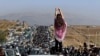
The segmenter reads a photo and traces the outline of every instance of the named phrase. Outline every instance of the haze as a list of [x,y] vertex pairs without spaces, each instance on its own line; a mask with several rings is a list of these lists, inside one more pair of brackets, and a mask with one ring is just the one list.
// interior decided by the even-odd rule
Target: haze
[[13,19],[17,20],[16,19],[28,21],[28,23],[32,25],[33,24],[44,24],[42,25],[49,24],[53,24],[54,16],[54,11],[55,7],[58,7],[62,9],[60,10],[62,10],[65,17],[65,21],[66,20],[68,24],[75,24],[73,25],[77,24],[90,25],[100,25],[100,0],[0,0],[0,19]]

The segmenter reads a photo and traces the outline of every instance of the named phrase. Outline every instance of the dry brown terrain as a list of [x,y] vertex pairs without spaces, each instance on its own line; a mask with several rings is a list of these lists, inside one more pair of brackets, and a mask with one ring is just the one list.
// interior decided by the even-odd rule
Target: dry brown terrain
[[14,26],[16,23],[15,21],[9,20],[0,20],[0,30],[5,30],[9,28],[10,27]]
[[[16,24],[17,23],[16,20],[9,20],[4,19],[0,20],[0,30],[5,30],[11,27],[14,27]],[[28,23],[26,21],[24,24],[24,27],[28,27]],[[17,26],[17,28],[20,27],[21,28],[23,26]]]
[[[93,43],[97,45],[98,46],[100,46],[100,26],[94,26],[80,25],[70,25],[69,27],[68,25],[67,33],[65,38],[63,42],[63,46],[65,47],[69,45],[74,45],[75,47],[79,47],[79,45],[83,45],[84,42]],[[89,41],[89,39],[90,39],[90,40]]]
[[83,45],[84,42],[93,43],[97,45],[98,46],[100,46],[100,26],[92,26],[80,25],[82,26],[78,25],[72,25],[74,26],[69,26],[68,29],[66,36],[63,42],[64,46],[69,45],[73,45],[77,47],[80,45]]

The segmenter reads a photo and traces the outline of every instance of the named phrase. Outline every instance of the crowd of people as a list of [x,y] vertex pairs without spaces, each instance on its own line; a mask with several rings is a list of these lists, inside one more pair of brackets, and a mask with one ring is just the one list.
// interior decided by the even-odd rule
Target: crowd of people
[[[36,27],[35,26],[33,27],[28,27],[30,28],[25,29],[23,33],[18,35],[13,34],[11,37],[12,39],[14,36],[14,39],[10,40],[9,44],[8,42],[7,42],[2,45],[0,51],[2,48],[2,52],[1,50],[0,52],[5,54],[5,53],[9,48],[9,50],[13,50],[12,54],[14,52],[18,54],[19,52],[21,56],[36,55],[43,55],[41,54],[45,55],[43,54],[48,55],[50,54],[50,46],[52,46],[54,42],[54,40],[52,43],[51,38],[49,35],[50,34],[49,29],[48,27],[50,26],[38,26]],[[34,27],[35,27],[36,28],[34,29]]]
[[[88,46],[86,43],[83,43],[83,46],[79,46],[79,48],[75,48],[75,47],[71,45],[72,46],[68,46],[64,48],[62,48],[62,55],[67,56],[100,56],[100,48],[98,47],[96,47],[93,45]],[[51,50],[51,54],[57,54],[55,50],[55,47],[53,47],[49,50]],[[88,48],[89,47],[91,48]]]
[[[20,43],[20,44],[19,46],[19,42],[15,42],[18,43],[17,45],[13,43],[9,45],[3,46],[2,47],[7,49],[16,50],[15,52],[18,52],[19,49],[19,54],[20,52],[21,56],[36,55],[57,55],[58,54],[55,47],[55,38],[54,40],[55,37],[51,39],[50,35],[49,37],[50,32],[48,30],[48,26],[39,26],[36,28],[36,32],[33,36],[32,34],[33,37],[30,38],[33,38],[32,42],[30,41],[28,41],[24,43]],[[74,46],[70,46],[62,47],[62,50],[61,55],[68,56],[100,56],[100,48],[96,47],[93,45],[88,46],[86,42],[85,44],[84,42],[83,47],[81,45],[80,47],[76,49]],[[3,52],[3,49],[0,49],[0,53],[1,52],[0,54],[5,54]],[[89,47],[91,48],[88,48]]]
[[[37,31],[34,37],[33,38],[33,43],[34,45],[32,46],[39,48],[40,48],[48,52],[49,53],[50,53],[49,50],[50,46],[49,48],[50,44],[50,42],[49,42],[50,40],[49,35],[48,26],[40,26],[38,27],[37,27],[36,31]],[[46,52],[45,51],[45,53],[46,53]]]
[[44,47],[45,43],[49,44],[48,32],[47,34],[48,30],[48,28],[45,28],[41,26],[37,28],[37,33],[36,34],[33,38],[33,42],[35,46],[37,46]]

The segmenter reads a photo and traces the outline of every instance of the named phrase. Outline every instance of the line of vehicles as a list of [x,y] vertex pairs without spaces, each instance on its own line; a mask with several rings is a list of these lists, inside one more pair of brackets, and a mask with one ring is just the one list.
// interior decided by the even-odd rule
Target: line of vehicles
[[[0,44],[1,45],[0,48],[0,56],[26,56],[41,55],[57,55],[56,51],[55,50],[55,45],[54,36],[50,36],[51,33],[49,29],[49,26],[31,26],[33,27],[29,27],[27,28],[19,34],[15,34],[13,30],[9,31],[11,33],[8,41],[4,42],[5,43]],[[94,47],[92,45],[91,49],[87,49],[85,46],[82,50],[80,49],[75,49],[75,47],[73,46],[66,46],[68,47],[63,47],[62,50],[62,55],[71,56],[88,56],[93,55],[97,56],[98,55],[100,56],[100,48]]]
[[49,29],[49,26],[34,26],[26,28],[23,32],[22,30],[22,33],[18,34],[16,34],[15,35],[14,30],[10,29],[12,30],[9,31],[10,35],[8,39],[9,40],[1,44],[0,49],[1,47],[0,52],[0,56],[23,56],[38,55],[50,55],[50,46],[51,48],[54,44],[54,41],[51,41],[54,39],[51,39],[49,35],[50,33],[48,29]]

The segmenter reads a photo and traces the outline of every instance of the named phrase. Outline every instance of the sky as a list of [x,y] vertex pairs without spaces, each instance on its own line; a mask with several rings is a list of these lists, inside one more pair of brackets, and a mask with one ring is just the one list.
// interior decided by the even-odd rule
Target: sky
[[74,21],[76,20],[74,20],[72,21],[72,18],[78,18],[77,20],[81,18],[81,20],[84,20],[84,18],[88,20],[92,20],[92,21],[96,20],[94,21],[98,20],[96,21],[100,20],[100,0],[0,0],[0,16],[9,15],[7,14],[16,13],[22,13],[29,12],[33,12],[41,14],[45,14],[47,13],[54,14],[54,9],[57,7],[61,8],[62,12],[63,10],[64,15],[66,18],[71,18],[71,20],[69,19],[68,20],[73,22]]
[[[87,11],[87,14],[91,13],[89,14],[94,13],[98,13],[96,14],[100,13],[99,9],[100,11],[100,0],[0,0],[0,15],[9,13],[18,12],[33,11],[38,11],[36,12],[40,11],[39,12],[42,10],[45,10],[46,12],[50,11],[48,12],[53,12],[53,11],[55,7],[59,7],[63,9],[63,10],[67,12],[76,13],[76,12],[80,14],[81,13],[82,14],[86,14]],[[44,13],[43,11],[41,12]]]

